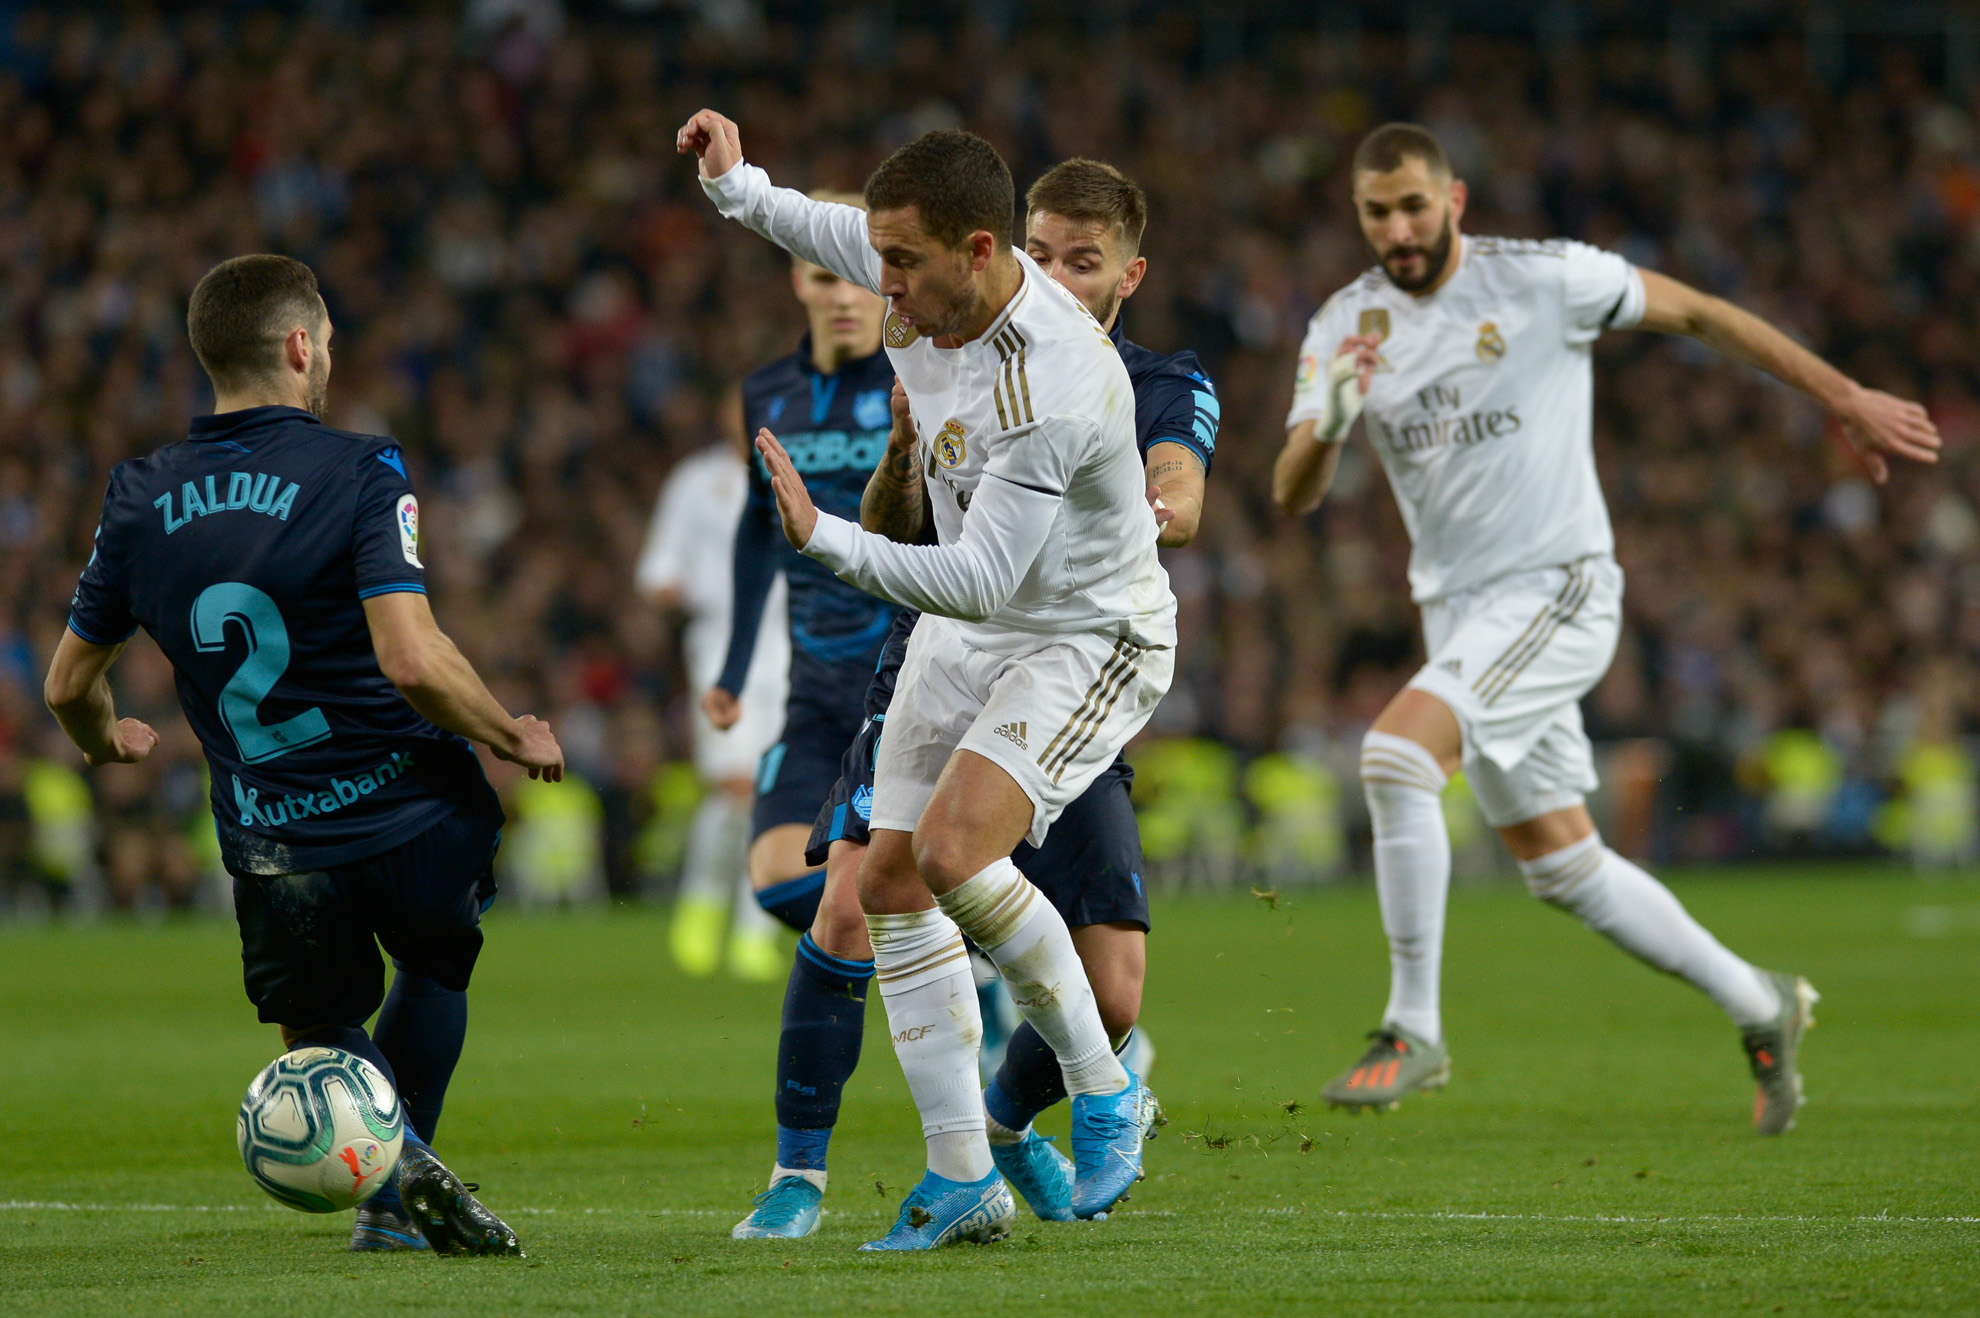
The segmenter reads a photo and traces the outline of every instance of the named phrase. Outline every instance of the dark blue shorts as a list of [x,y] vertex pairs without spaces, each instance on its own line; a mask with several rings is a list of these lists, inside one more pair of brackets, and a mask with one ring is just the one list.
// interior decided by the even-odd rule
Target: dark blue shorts
[[384,1001],[384,979],[379,944],[397,961],[455,991],[466,990],[483,940],[478,919],[496,893],[493,862],[504,819],[498,810],[456,812],[399,846],[375,856],[325,870],[274,876],[233,873],[236,914],[242,938],[245,987],[262,1021],[300,1029],[323,1025],[363,1026]]
[[760,759],[752,818],[752,837],[781,825],[812,823],[840,773],[841,758],[860,730],[862,701],[871,670],[863,663],[828,665],[794,652],[783,738]]
[[[1138,826],[1130,799],[1133,769],[1120,757],[1055,820],[1041,848],[1023,844],[1012,854],[1016,865],[1052,902],[1070,926],[1124,922],[1149,930],[1149,912],[1142,876],[1143,863]],[[816,817],[805,855],[808,865],[824,865],[832,841],[844,840],[864,846],[868,843],[874,767],[885,715],[869,719],[842,758],[839,777]]]

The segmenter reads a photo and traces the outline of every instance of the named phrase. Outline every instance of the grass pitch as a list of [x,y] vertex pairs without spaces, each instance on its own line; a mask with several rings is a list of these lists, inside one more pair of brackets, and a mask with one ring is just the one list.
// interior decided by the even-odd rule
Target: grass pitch
[[344,1254],[350,1216],[311,1217],[275,1207],[245,1176],[233,1150],[233,1112],[249,1079],[280,1046],[242,998],[230,923],[0,929],[0,1311],[294,1315],[339,1313],[1257,1313],[1527,1310],[1648,1314],[1980,1311],[1980,1129],[1973,1118],[1980,1084],[1980,883],[1924,883],[1891,870],[1772,870],[1683,877],[1672,886],[1720,937],[1765,965],[1806,972],[1825,995],[1804,1058],[1810,1098],[1796,1132],[1774,1142],[1750,1134],[1750,1087],[1735,1034],[1710,1004],[1510,888],[1458,889],[1451,905],[1446,991],[1455,1080],[1393,1114],[1352,1118],[1319,1107],[1318,1087],[1356,1054],[1384,999],[1386,954],[1369,890],[1160,903],[1145,1016],[1162,1056],[1152,1082],[1172,1116],[1132,1200],[1107,1224],[1042,1225],[1023,1212],[1012,1241],[921,1256],[860,1257],[854,1246],[883,1232],[921,1165],[915,1118],[873,1002],[863,1069],[849,1088],[822,1230],[806,1242],[733,1244],[726,1236],[769,1169],[774,1034],[782,987],[682,980],[666,962],[661,915],[637,909],[490,920],[465,1054],[439,1134],[440,1150],[523,1235],[526,1260],[455,1260]]

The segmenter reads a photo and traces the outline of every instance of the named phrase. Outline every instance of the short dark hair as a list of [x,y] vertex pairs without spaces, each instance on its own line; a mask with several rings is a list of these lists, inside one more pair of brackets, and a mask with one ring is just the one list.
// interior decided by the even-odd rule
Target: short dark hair
[[1122,246],[1129,258],[1136,254],[1147,222],[1147,202],[1143,190],[1114,166],[1078,157],[1059,162],[1036,180],[1026,194],[1027,216],[1042,212],[1079,222],[1101,221],[1120,233]]
[[1364,171],[1386,173],[1400,168],[1407,159],[1420,159],[1434,178],[1449,179],[1453,174],[1447,157],[1437,138],[1428,130],[1414,123],[1392,122],[1383,125],[1367,134],[1358,145],[1353,160],[1353,169],[1356,174]]
[[305,263],[283,255],[252,254],[232,258],[214,267],[198,282],[188,303],[187,328],[193,350],[217,387],[240,386],[271,376],[280,368],[280,341],[295,324],[320,325],[326,313],[315,274]]
[[1009,169],[994,148],[982,138],[963,130],[930,131],[899,148],[876,169],[866,182],[864,194],[869,211],[892,210],[914,205],[926,233],[953,248],[962,246],[972,232],[987,229],[1001,246],[1010,246],[1016,193]]

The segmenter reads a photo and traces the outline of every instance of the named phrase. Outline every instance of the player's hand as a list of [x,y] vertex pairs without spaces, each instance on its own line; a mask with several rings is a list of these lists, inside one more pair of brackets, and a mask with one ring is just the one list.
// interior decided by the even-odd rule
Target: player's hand
[[516,744],[507,748],[491,747],[492,752],[499,758],[525,768],[530,778],[551,782],[561,781],[564,771],[564,755],[547,722],[529,714],[514,719],[514,728],[517,735]]
[[158,743],[160,737],[151,726],[136,718],[121,718],[114,729],[114,739],[111,750],[107,754],[95,755],[85,754],[85,760],[91,767],[112,763],[131,764],[143,761]]
[[896,377],[891,391],[890,406],[892,417],[892,428],[889,438],[890,447],[903,448],[918,442],[905,385]]
[[796,471],[787,453],[768,428],[759,430],[755,443],[768,472],[787,540],[800,552],[809,541],[817,525],[818,513],[801,478]]
[[742,714],[742,706],[736,695],[718,686],[707,691],[700,702],[702,710],[713,726],[719,731],[726,731],[738,722]]
[[1146,488],[1145,494],[1153,511],[1158,529],[1167,527],[1176,517],[1176,512],[1165,505],[1161,498],[1161,491],[1158,485],[1151,483]]
[[1355,357],[1355,367],[1362,394],[1366,394],[1372,386],[1372,378],[1379,363],[1379,347],[1382,337],[1378,334],[1368,334],[1345,337],[1337,350],[1336,357],[1351,354]]
[[699,159],[699,172],[702,177],[712,179],[721,177],[742,160],[739,129],[733,121],[711,109],[702,109],[694,114],[677,133],[677,154],[695,154]]
[[1923,405],[1879,391],[1858,386],[1848,403],[1835,413],[1844,440],[1857,464],[1875,483],[1882,484],[1888,479],[1887,455],[1924,463],[1936,463],[1943,444],[1937,428]]

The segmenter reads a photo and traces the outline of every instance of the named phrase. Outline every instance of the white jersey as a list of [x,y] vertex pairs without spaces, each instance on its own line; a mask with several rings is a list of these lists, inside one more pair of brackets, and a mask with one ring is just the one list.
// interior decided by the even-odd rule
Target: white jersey
[[1577,242],[1461,237],[1457,270],[1437,292],[1420,298],[1399,290],[1378,267],[1336,293],[1312,319],[1303,345],[1288,428],[1324,415],[1327,366],[1346,336],[1379,333],[1380,360],[1363,407],[1364,428],[1388,475],[1413,545],[1409,573],[1413,599],[1423,604],[1500,577],[1613,552],[1613,537],[1592,454],[1592,343],[1605,328],[1634,326],[1646,303],[1641,278],[1623,257]]
[[[964,639],[985,649],[1008,650],[1014,637],[1091,632],[1127,639],[1146,648],[1175,645],[1175,602],[1155,549],[1158,529],[1146,499],[1144,467],[1136,443],[1134,393],[1116,349],[1088,310],[1016,248],[1022,286],[985,333],[955,349],[941,349],[889,314],[884,335],[888,354],[910,400],[939,546],[903,546],[824,513],[805,552],[827,563],[844,580],[898,603],[959,620]],[[741,163],[704,187],[721,211],[797,255],[877,292],[880,260],[868,241],[865,212],[773,187],[763,170]]]
[[[727,444],[712,446],[684,458],[673,468],[660,494],[635,572],[635,584],[643,594],[676,588],[689,619],[684,638],[685,659],[691,685],[697,695],[713,685],[725,660],[733,612],[732,565],[734,539],[747,495],[747,470],[741,457]],[[790,652],[782,576],[773,584],[745,685],[763,692],[782,685],[789,668]],[[770,698],[781,707],[781,694]]]

